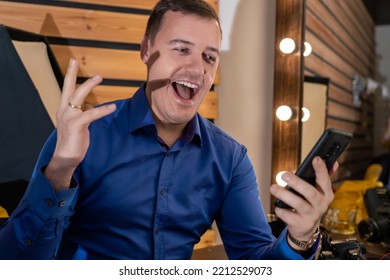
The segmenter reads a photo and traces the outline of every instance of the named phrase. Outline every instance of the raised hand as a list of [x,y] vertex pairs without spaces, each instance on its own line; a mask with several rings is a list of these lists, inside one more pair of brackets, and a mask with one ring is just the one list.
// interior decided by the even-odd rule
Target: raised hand
[[282,187],[277,185],[272,185],[270,191],[276,197],[283,200],[294,208],[294,212],[288,209],[276,208],[275,211],[276,215],[280,218],[287,224],[288,230],[292,236],[299,240],[307,241],[316,230],[320,222],[322,216],[328,208],[334,197],[330,175],[334,173],[338,167],[337,161],[329,173],[324,162],[320,157],[315,157],[312,164],[316,174],[316,186],[314,187],[302,179],[290,172],[286,172],[283,176],[283,180],[304,196],[305,200]]
[[56,191],[67,188],[69,188],[72,176],[76,168],[84,158],[87,152],[90,142],[89,126],[92,122],[113,112],[116,108],[115,104],[111,104],[83,111],[83,106],[84,100],[91,90],[102,81],[102,77],[97,75],[87,80],[83,84],[76,88],[76,83],[78,68],[77,60],[71,59],[65,77],[61,100],[56,116],[57,120],[57,138],[56,147],[53,156],[44,173],[53,186]]

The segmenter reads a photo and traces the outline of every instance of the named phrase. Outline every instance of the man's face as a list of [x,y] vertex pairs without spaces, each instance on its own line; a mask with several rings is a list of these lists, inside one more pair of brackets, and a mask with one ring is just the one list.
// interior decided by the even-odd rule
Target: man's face
[[146,90],[147,97],[157,122],[164,125],[183,125],[193,118],[205,96],[208,92],[213,82],[219,61],[219,54],[221,38],[219,26],[215,20],[202,18],[198,16],[168,11],[165,15],[161,28],[157,34],[153,46],[149,40],[144,40],[141,46],[141,55],[148,68],[148,80]]

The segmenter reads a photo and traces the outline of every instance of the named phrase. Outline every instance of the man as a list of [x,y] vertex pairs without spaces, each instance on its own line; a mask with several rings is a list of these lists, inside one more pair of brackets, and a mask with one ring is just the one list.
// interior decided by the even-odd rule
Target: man
[[319,158],[313,162],[317,177],[316,189],[290,173],[286,173],[284,179],[307,199],[307,201],[276,185],[271,187],[272,194],[294,207],[295,211],[276,209],[276,214],[288,224],[277,240],[272,234],[261,206],[255,174],[244,147],[197,113],[198,108],[211,86],[218,66],[221,38],[221,31],[217,14],[207,3],[196,0],[164,0],[158,2],[150,17],[141,46],[141,57],[148,69],[147,81],[132,98],[84,111],[80,106],[92,88],[101,83],[101,76],[95,76],[76,89],[77,63],[71,59],[66,75],[61,102],[57,115],[57,129],[44,146],[26,194],[8,222],[0,232],[0,258],[53,259],[190,259],[194,245],[215,220],[218,226],[228,256],[232,259],[296,259],[313,257],[319,241],[313,245],[309,241],[315,233],[322,215],[333,198],[329,176],[324,164]]

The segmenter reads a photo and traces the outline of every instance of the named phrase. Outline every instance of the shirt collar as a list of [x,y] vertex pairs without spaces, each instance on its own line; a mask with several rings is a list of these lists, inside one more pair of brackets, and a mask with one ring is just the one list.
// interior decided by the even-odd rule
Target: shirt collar
[[132,98],[130,111],[129,116],[129,132],[131,133],[143,127],[151,125],[155,125],[155,124],[145,93],[145,84],[143,84],[136,92]]
[[[144,83],[137,91],[134,95],[132,99],[131,105],[131,109],[129,115],[129,132],[131,133],[139,129],[149,126],[155,126],[155,122],[148,102],[146,96],[145,90],[146,84]],[[190,120],[182,137],[181,136],[182,141],[186,144],[192,141],[194,141],[201,146],[201,134],[199,120],[199,115],[197,114]]]
[[201,139],[201,135],[199,123],[198,115],[194,115],[196,116],[192,119],[190,121],[187,125],[183,135],[182,134],[181,141],[183,141],[185,145],[186,144],[191,143],[189,142],[193,141],[199,145],[200,147],[202,142]]

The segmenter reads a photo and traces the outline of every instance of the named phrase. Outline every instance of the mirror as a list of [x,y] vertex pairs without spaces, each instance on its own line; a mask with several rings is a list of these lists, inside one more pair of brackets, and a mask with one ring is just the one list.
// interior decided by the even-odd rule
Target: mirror
[[303,89],[302,112],[301,152],[300,156],[301,162],[305,157],[326,128],[327,102],[329,79],[314,77],[309,77],[305,76]]

